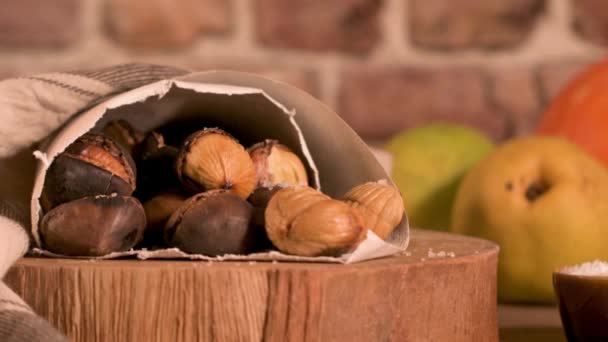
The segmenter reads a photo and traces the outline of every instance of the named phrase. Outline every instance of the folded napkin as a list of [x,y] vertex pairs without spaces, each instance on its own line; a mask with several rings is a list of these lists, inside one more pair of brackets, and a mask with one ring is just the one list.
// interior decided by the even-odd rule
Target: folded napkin
[[12,342],[39,341],[67,341],[66,337],[57,332],[52,326],[34,313],[29,306],[1,281],[12,264],[27,252],[30,239],[30,197],[32,192],[36,163],[32,154],[40,142],[62,126],[67,120],[109,97],[125,91],[157,81],[183,75],[189,71],[171,67],[145,64],[125,64],[94,70],[52,73],[8,79],[0,82],[0,341]]

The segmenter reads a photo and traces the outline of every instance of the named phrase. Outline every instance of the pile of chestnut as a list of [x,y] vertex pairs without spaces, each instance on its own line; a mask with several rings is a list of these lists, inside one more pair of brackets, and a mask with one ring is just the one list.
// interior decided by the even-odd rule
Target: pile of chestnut
[[276,249],[285,253],[304,256],[338,255],[351,251],[366,237],[368,228],[385,240],[402,219],[404,212],[403,200],[395,187],[379,182],[369,182],[355,187],[338,201],[309,186],[307,169],[296,154],[276,140],[265,140],[246,148],[230,134],[218,128],[205,128],[191,134],[175,146],[168,145],[161,133],[154,131],[145,134],[136,130],[125,120],[110,121],[103,129],[82,135],[53,160],[47,171],[40,201],[44,213],[39,228],[43,248],[53,252],[73,256],[97,256],[139,248],[153,249],[175,247],[187,253],[215,256],[227,254],[245,254]]

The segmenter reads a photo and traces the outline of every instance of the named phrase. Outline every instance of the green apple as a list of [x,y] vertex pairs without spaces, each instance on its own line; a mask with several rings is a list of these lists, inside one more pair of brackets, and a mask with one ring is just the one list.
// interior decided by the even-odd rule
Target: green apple
[[403,196],[410,223],[413,227],[446,231],[450,228],[451,209],[458,185],[464,175],[469,168],[490,152],[493,148],[493,144],[488,138],[472,128],[454,124],[442,123],[437,123],[410,129],[392,138],[384,148],[393,155],[392,177]]
[[500,247],[498,266],[498,287],[499,299],[503,302],[551,303],[555,301],[552,286],[552,272],[559,267],[597,259],[608,259],[608,169],[574,144],[560,138],[533,136],[509,141],[502,145],[468,172],[459,188],[453,210],[453,231],[495,241]]

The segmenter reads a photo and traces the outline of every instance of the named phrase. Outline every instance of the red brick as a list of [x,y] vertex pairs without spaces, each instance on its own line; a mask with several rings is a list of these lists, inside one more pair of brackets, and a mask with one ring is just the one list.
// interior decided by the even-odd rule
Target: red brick
[[541,109],[541,102],[540,91],[538,83],[534,73],[535,69],[528,67],[511,67],[498,70],[493,74],[493,83],[491,89],[492,100],[495,106],[511,118],[511,129],[513,134],[518,135],[524,135],[533,131],[537,123]]
[[604,0],[573,0],[574,22],[574,26],[576,31],[583,37],[592,42],[604,45],[608,45],[608,1]]
[[65,46],[76,41],[81,36],[81,13],[79,0],[55,0],[51,1],[29,0],[0,0],[0,46],[29,47],[48,47]]
[[529,35],[533,28],[537,18],[543,11],[546,0],[411,0],[409,9],[411,38],[415,45],[428,48],[452,49],[465,48],[505,48],[515,46],[522,43]]
[[280,66],[269,66],[241,63],[208,63],[203,65],[200,64],[190,67],[194,70],[215,70],[219,69],[226,70],[233,70],[253,73],[275,80],[289,84],[307,92],[316,97],[320,97],[319,83],[317,72],[310,70],[297,68]]
[[486,94],[487,79],[479,70],[464,68],[423,69],[413,68],[370,70],[361,70],[353,69],[343,72],[339,97],[339,113],[362,137],[370,139],[380,139],[387,138],[401,130],[433,122],[453,122],[477,127],[496,139],[503,139],[507,133],[507,121],[503,114],[494,108]]
[[587,66],[592,62],[579,60],[577,61],[571,60],[566,61],[560,61],[552,62],[539,66],[538,75],[541,91],[542,98],[545,103],[553,99],[565,85]]
[[187,45],[197,39],[200,33],[227,33],[230,28],[231,12],[230,1],[221,0],[109,0],[106,10],[106,20],[108,32],[112,38],[121,43],[134,47],[152,48],[157,47],[171,47]]
[[321,51],[339,51],[355,53],[367,53],[379,42],[380,35],[379,22],[379,13],[383,0],[343,0],[337,1],[315,0],[256,0],[255,8],[257,39],[266,46]]

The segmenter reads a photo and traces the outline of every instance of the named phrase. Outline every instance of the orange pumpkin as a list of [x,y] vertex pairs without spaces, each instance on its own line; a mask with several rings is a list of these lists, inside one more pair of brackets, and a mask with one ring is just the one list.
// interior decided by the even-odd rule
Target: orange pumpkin
[[608,58],[597,63],[591,65],[581,72],[564,87],[550,104],[547,110],[543,115],[538,126],[537,133],[541,134],[561,136],[573,141],[603,162],[608,166]]

